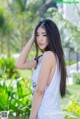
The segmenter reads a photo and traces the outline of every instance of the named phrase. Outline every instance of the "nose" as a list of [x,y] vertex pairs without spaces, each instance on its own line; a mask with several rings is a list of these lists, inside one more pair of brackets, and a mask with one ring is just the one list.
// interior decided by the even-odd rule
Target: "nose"
[[38,40],[41,42],[42,40],[43,42],[43,40],[42,36],[39,36]]

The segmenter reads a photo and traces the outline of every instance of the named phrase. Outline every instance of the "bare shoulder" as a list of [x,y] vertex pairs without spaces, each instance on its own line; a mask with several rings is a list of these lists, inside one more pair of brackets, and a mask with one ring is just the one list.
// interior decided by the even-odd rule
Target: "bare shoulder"
[[54,56],[55,58],[55,54],[51,51],[45,51],[43,55],[48,56],[52,56],[50,57]]
[[56,59],[55,54],[51,51],[48,51],[44,52],[43,56],[43,60],[46,60],[44,61],[48,62],[52,63],[56,61]]
[[[53,73],[52,71],[56,70],[55,69],[56,59],[55,54],[51,51],[45,51],[43,54],[41,68],[39,74],[38,81],[37,85],[36,90],[39,90],[41,93],[44,92],[44,91],[46,87],[46,84],[48,86],[50,84],[51,76]],[[44,79],[43,81],[43,77],[44,75]]]

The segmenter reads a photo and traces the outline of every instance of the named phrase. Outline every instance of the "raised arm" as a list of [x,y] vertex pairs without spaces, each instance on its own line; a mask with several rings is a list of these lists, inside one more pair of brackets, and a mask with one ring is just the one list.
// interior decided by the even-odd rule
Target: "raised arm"
[[28,60],[26,60],[28,56],[28,52],[29,53],[31,48],[34,43],[34,32],[32,36],[30,39],[23,49],[22,52],[21,52],[19,57],[16,62],[15,66],[20,69],[23,69],[36,67],[37,62],[36,64],[36,60],[32,59]]

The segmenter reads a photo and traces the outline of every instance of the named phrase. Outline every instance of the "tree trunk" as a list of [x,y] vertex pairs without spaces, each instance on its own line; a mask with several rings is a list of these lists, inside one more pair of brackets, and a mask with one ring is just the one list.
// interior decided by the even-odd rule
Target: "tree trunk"
[[7,56],[10,57],[10,32],[8,32],[7,41]]
[[0,35],[0,51],[2,55],[3,53],[3,39],[1,33]]
[[79,69],[78,64],[79,56],[77,51],[76,56],[76,65],[77,63],[76,68],[78,72]]

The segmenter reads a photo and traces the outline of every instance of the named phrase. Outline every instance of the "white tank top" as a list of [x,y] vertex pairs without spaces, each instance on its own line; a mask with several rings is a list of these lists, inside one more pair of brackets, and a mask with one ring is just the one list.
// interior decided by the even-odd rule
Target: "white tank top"
[[[60,85],[61,73],[59,69],[59,62],[57,57],[57,61],[55,71],[51,81],[48,87],[46,86],[45,90],[41,103],[40,107],[38,111],[38,119],[64,119],[62,115],[58,115],[57,113],[54,117],[52,113],[60,112],[60,106],[59,99]],[[39,61],[37,67],[34,72],[33,76],[32,77],[32,89],[34,95],[35,88],[37,84],[38,77],[41,66],[42,57],[43,57],[42,55],[40,58],[39,56]],[[44,79],[44,76],[43,77]],[[44,116],[41,116],[42,115]],[[51,117],[48,117],[49,116]]]

